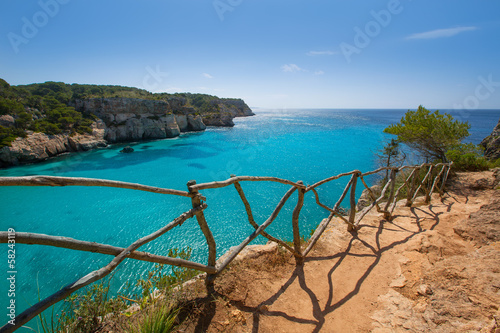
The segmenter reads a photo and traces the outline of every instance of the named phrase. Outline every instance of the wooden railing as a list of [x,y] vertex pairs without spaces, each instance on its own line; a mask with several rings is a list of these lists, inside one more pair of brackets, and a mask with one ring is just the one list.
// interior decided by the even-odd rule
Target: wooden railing
[[[431,194],[437,189],[441,196],[452,164],[424,164],[416,166],[405,166],[397,168],[382,168],[366,173],[356,170],[331,177],[308,186],[299,181],[295,182],[273,177],[232,176],[225,181],[196,184],[195,180],[187,183],[188,191],[173,190],[137,184],[106,180],[96,179],[43,176],[15,177],[0,177],[0,186],[100,186],[130,189],[191,198],[192,209],[183,213],[165,226],[151,234],[141,238],[125,248],[62,237],[16,231],[15,238],[16,243],[45,245],[83,251],[112,255],[114,259],[105,266],[86,275],[30,307],[15,318],[15,326],[8,324],[0,328],[0,332],[12,332],[51,306],[64,299],[74,292],[108,275],[126,258],[190,268],[205,272],[207,290],[212,293],[215,279],[247,245],[259,235],[277,243],[292,253],[298,264],[302,264],[305,258],[315,245],[333,218],[338,217],[346,223],[349,231],[355,232],[368,212],[375,207],[387,219],[391,219],[401,190],[406,189],[407,206],[411,205],[419,193],[424,194],[426,203],[430,201]],[[222,260],[216,261],[216,241],[209,227],[204,214],[207,204],[203,202],[206,198],[199,191],[225,187],[233,185],[244,205],[249,222],[255,229],[241,244],[226,253]],[[159,237],[194,216],[208,244],[208,261],[206,265],[187,260],[137,251],[140,247]],[[255,222],[250,204],[246,197],[241,184],[245,182],[273,182],[289,185],[290,189],[285,193],[274,210],[266,221],[260,225]],[[307,192],[312,192],[318,205],[330,213],[317,227],[304,250],[301,245],[301,236],[299,230],[299,216],[304,203],[304,198]],[[292,215],[293,247],[264,231],[276,218],[287,201],[295,191],[298,191],[298,199]],[[340,178],[351,176],[340,197],[333,207],[329,207],[321,202],[316,189],[322,185]],[[379,196],[375,195],[365,181],[365,177],[376,174],[386,171],[389,176]],[[356,188],[359,180],[368,191],[372,200],[371,204],[360,211],[356,213]],[[345,216],[339,208],[349,192],[349,213]],[[9,238],[8,232],[0,232],[0,243],[7,243]],[[399,177],[400,186],[396,188],[398,174],[404,175]]]

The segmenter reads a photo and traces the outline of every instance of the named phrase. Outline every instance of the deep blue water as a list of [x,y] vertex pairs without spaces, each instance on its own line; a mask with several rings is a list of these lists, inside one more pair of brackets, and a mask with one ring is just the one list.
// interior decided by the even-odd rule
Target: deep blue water
[[[39,164],[0,170],[0,176],[50,175],[110,179],[185,190],[187,181],[194,179],[199,183],[227,179],[230,174],[279,177],[310,184],[336,174],[353,170],[369,171],[378,167],[375,154],[389,136],[382,132],[385,127],[400,120],[406,110],[258,110],[255,117],[235,118],[236,127],[232,128],[209,128],[205,132],[184,134],[179,138],[131,144],[135,151],[132,155],[118,153],[124,146],[118,145],[105,149],[62,156]],[[137,239],[156,230],[190,208],[190,199],[122,189],[75,187],[57,188],[33,187],[0,187],[0,229],[57,235],[125,247]],[[48,247],[17,244],[17,291],[18,311],[37,300],[37,279],[43,297],[110,261],[113,257]],[[243,205],[233,187],[202,191],[207,198],[208,209],[204,211],[217,243],[218,258],[230,247],[237,245],[253,231],[247,220]],[[206,264],[207,245],[195,219],[190,219],[181,227],[176,228],[141,250],[164,254],[172,247],[193,247],[193,259]],[[288,187],[271,183],[243,183],[243,187],[252,207],[256,221],[260,224],[268,217]],[[477,144],[489,134],[500,118],[500,111],[477,110],[462,114],[450,111],[455,117],[472,125],[470,141]],[[328,213],[314,204],[313,196],[309,192],[301,217],[301,231],[307,235]],[[282,211],[279,217],[267,230],[271,234],[291,240],[291,213],[296,202],[296,193]],[[154,266],[127,260],[119,269],[113,280],[114,290],[118,289],[130,276],[134,281]],[[335,203],[348,179],[343,179],[321,187],[319,191],[322,201],[330,206]],[[7,258],[7,245],[2,245],[3,252]],[[0,308],[7,304],[2,296]],[[266,239],[258,238],[255,242],[262,243]]]

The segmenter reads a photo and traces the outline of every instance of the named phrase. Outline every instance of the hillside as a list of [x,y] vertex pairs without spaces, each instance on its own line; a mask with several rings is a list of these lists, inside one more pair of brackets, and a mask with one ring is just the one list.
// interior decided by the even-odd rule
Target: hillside
[[459,174],[450,181],[447,193],[441,198],[435,193],[431,205],[416,202],[412,207],[406,207],[402,200],[396,210],[396,218],[391,221],[384,220],[380,214],[373,212],[364,220],[357,235],[347,233],[345,224],[339,222],[331,225],[303,266],[296,266],[292,257],[271,244],[233,265],[216,280],[216,300],[203,298],[201,285],[182,290],[189,304],[187,318],[178,331],[185,332],[368,332],[498,332],[500,328],[500,247],[500,192],[499,188],[500,172],[497,168],[495,175],[491,171]]
[[0,78],[0,166],[5,166],[36,162],[61,153],[93,149],[105,146],[109,143],[168,138],[175,137],[184,132],[205,130],[206,126],[234,126],[232,118],[253,115],[251,110],[242,99],[225,99],[210,95],[185,93],[181,94],[153,93],[137,88],[114,86],[70,84],[59,82],[49,82],[18,86],[11,86]]

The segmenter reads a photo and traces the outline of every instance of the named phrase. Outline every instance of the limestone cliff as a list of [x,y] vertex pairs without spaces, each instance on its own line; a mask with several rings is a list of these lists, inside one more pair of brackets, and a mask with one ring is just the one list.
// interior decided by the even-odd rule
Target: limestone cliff
[[500,158],[500,119],[499,121],[495,128],[494,128],[492,133],[481,142],[481,144],[485,149],[485,157],[492,160]]
[[[63,134],[51,135],[40,133],[27,132],[27,138],[18,138],[9,145],[0,149],[0,167],[37,162],[62,153],[88,150],[106,146],[111,143],[170,138],[178,136],[183,132],[202,131],[208,126],[234,126],[232,118],[254,115],[249,107],[240,99],[215,99],[210,102],[210,107],[200,110],[188,104],[187,99],[180,97],[173,96],[167,99],[144,99],[119,97],[115,98],[98,98],[76,99],[71,105],[78,111],[88,116],[91,115],[96,120],[92,126],[92,134]],[[10,116],[3,116],[0,120],[4,126],[15,126],[15,119]]]
[[75,101],[75,109],[85,114],[92,114],[103,120],[106,126],[104,138],[110,143],[149,139],[173,138],[184,132],[205,130],[206,126],[234,126],[232,119],[236,117],[253,115],[252,111],[242,100],[232,99],[217,99],[211,102],[210,109],[200,113],[193,107],[187,105],[185,99],[177,97],[172,97],[167,100],[151,100],[128,98],[99,98],[80,100]]
[[104,136],[104,123],[97,121],[92,126],[92,134],[81,134],[69,135],[65,134],[51,135],[39,133],[28,132],[26,138],[18,138],[12,142],[11,147],[7,146],[0,149],[0,167],[38,162],[57,155],[68,152],[87,151],[93,149],[107,146]]

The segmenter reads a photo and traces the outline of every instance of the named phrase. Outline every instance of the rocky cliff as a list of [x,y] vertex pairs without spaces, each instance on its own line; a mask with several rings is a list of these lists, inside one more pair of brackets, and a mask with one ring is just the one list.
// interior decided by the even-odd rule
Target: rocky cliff
[[40,133],[28,132],[26,138],[18,138],[12,142],[11,147],[7,146],[0,149],[0,167],[3,167],[22,164],[38,162],[57,155],[68,152],[87,151],[92,149],[106,147],[108,143],[104,139],[104,123],[101,121],[96,121],[92,126],[92,134],[81,134],[69,135],[65,134],[51,135]]
[[481,143],[481,144],[485,149],[485,157],[492,160],[500,158],[500,119],[499,122],[494,129],[491,135],[490,135],[484,139]]
[[[88,116],[94,117],[95,121],[92,127],[92,134],[81,134],[69,135],[65,134],[51,135],[40,133],[27,132],[27,138],[17,138],[11,145],[0,149],[0,167],[37,162],[62,153],[78,151],[83,151],[105,146],[109,143],[126,142],[144,140],[171,138],[178,136],[183,132],[202,131],[208,126],[234,126],[233,118],[254,115],[251,110],[241,99],[215,99],[210,102],[210,106],[202,111],[188,104],[185,98],[173,96],[165,100],[158,100],[131,98],[100,98],[76,99],[71,105],[78,111]],[[14,126],[15,119],[10,116],[3,116],[0,120],[4,126]]]
[[132,141],[146,139],[155,139],[170,138],[178,136],[183,132],[196,131],[203,131],[208,126],[234,126],[232,119],[236,117],[254,115],[249,107],[241,100],[223,100],[219,99],[212,101],[210,109],[205,112],[199,112],[193,107],[186,105],[186,100],[178,97],[173,97],[166,100],[151,100],[128,98],[100,98],[80,100],[75,101],[75,109],[85,114],[92,114],[103,120],[106,126],[104,137],[109,143]]

